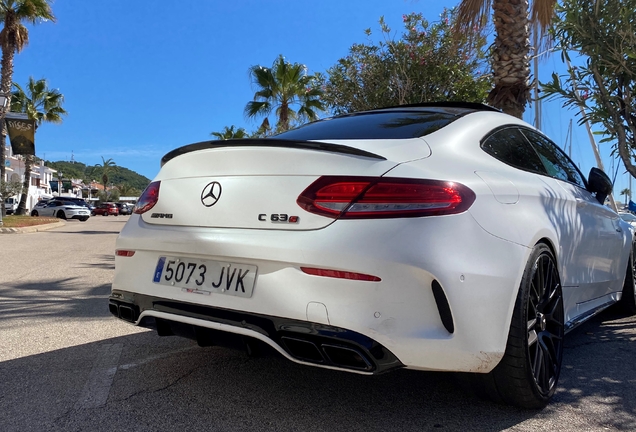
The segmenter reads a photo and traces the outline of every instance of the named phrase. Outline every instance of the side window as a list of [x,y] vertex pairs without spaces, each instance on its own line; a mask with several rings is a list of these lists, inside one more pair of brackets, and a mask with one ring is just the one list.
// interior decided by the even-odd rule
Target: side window
[[547,170],[548,174],[555,178],[573,183],[583,188],[586,188],[586,183],[583,176],[575,165],[559,147],[547,138],[533,131],[524,129],[523,133],[535,148]]
[[483,141],[481,145],[482,149],[495,158],[511,166],[524,170],[543,174],[547,174],[546,170],[539,157],[528,141],[518,128],[510,127],[495,132]]

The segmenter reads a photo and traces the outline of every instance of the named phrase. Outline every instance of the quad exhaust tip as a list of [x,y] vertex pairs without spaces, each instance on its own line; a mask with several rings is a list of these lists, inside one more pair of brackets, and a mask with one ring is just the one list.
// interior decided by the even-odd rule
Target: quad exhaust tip
[[128,305],[112,301],[109,304],[109,309],[110,313],[116,317],[129,322],[134,323],[136,322],[139,315],[137,307],[133,305]]
[[313,363],[332,365],[338,367],[357,370],[370,371],[374,369],[374,365],[362,351],[356,348],[337,345],[330,343],[315,343],[312,341],[284,336],[280,338],[289,353],[297,359]]

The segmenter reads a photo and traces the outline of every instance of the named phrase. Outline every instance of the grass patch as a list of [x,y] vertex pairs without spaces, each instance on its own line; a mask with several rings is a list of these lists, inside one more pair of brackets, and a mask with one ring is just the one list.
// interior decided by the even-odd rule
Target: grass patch
[[53,223],[60,221],[56,218],[42,217],[33,217],[26,215],[18,216],[14,215],[10,215],[2,218],[3,223],[2,227],[7,228],[20,228],[39,225]]

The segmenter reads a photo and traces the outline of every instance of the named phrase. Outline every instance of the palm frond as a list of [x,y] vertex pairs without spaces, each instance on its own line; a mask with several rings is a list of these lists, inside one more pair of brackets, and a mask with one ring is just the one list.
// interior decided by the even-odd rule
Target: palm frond
[[492,0],[462,0],[458,7],[456,24],[460,33],[471,34],[474,32],[473,27],[481,27],[488,19],[488,15],[490,12]]

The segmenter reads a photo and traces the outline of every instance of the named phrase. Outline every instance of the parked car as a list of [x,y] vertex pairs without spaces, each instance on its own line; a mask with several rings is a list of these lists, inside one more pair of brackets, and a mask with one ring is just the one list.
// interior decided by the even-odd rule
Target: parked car
[[8,215],[12,214],[16,212],[19,204],[19,199],[16,197],[9,197],[5,199],[5,204],[6,214]]
[[82,198],[76,197],[71,197],[64,196],[57,198],[68,202],[73,202],[74,204],[82,206],[90,209],[90,207],[88,203]]
[[47,205],[50,200],[46,199],[41,199],[43,200],[38,201],[35,205],[31,211],[30,215],[33,216],[39,216],[43,208]]
[[90,213],[86,207],[78,205],[70,201],[55,199],[51,200],[39,201],[34,207],[31,212],[31,216],[46,216],[55,217],[63,219],[78,219],[83,222],[87,221],[90,217]]
[[263,342],[288,359],[301,364],[373,375],[399,368],[472,373],[493,398],[525,408],[543,407],[554,394],[561,370],[565,333],[619,300],[627,314],[636,313],[632,229],[614,211],[602,204],[613,187],[607,175],[594,167],[587,178],[554,142],[525,122],[482,104],[442,103],[387,108],[349,114],[315,122],[270,138],[204,142],[181,147],[163,156],[160,173],[146,189],[116,241],[115,274],[108,308],[116,317],[142,327],[155,328],[159,335],[186,334],[206,346],[234,336],[252,354]]
[[128,215],[132,214],[132,206],[126,203],[116,203],[116,204],[118,208],[120,216],[121,215]]
[[92,216],[98,215],[107,216],[111,215],[118,216],[119,212],[117,205],[114,203],[106,202],[108,203],[103,203],[98,205],[92,212]]

